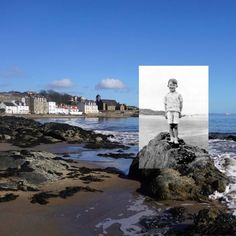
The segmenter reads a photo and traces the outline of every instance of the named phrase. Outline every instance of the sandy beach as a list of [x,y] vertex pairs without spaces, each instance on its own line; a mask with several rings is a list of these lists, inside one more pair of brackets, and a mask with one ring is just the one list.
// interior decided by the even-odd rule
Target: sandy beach
[[26,147],[22,148],[17,146],[15,146],[10,143],[0,143],[0,153],[1,151],[16,150],[26,150],[43,151],[50,152],[60,154],[62,154],[68,151],[67,148],[68,147],[77,147],[80,145],[76,144],[70,144],[63,142],[59,142],[61,143],[49,144],[41,144],[36,146],[32,148],[33,147]]
[[[1,203],[0,225],[1,229],[1,235],[5,236],[10,235],[65,235],[98,235],[95,225],[105,218],[115,216],[125,204],[124,203],[130,199],[138,186],[138,182],[124,180],[112,174],[107,174],[111,178],[107,178],[103,183],[92,183],[88,185],[92,188],[96,188],[104,192],[81,192],[77,193],[73,196],[66,199],[56,198],[49,199],[49,203],[46,205],[33,204],[29,202],[34,193],[28,192],[14,192],[14,194],[19,194],[19,196],[16,200],[9,202]],[[70,186],[85,186],[81,180],[71,181],[67,180],[41,187],[43,191],[58,191]]]
[[[48,205],[31,204],[30,200],[33,194],[29,192],[15,192],[20,196],[14,201],[8,202],[0,204],[1,210],[0,219],[1,235],[6,236],[10,235],[15,236],[23,235],[28,236],[35,235],[39,236],[43,235],[48,236],[56,235],[60,236],[69,235],[75,236],[80,235],[86,236],[99,235],[124,235],[124,233],[134,226],[131,222],[138,223],[134,222],[152,210],[152,214],[165,210],[171,207],[185,207],[188,213],[193,214],[204,208],[210,208],[214,203],[199,203],[191,201],[186,202],[176,201],[148,202],[144,203],[144,198],[139,195],[136,190],[139,186],[138,182],[117,177],[116,175],[110,174],[110,178],[101,183],[92,183],[88,186],[104,191],[102,192],[81,192],[77,193],[73,196],[66,199],[56,198],[49,199]],[[69,181],[67,180],[41,187],[45,191],[57,191],[69,186],[84,185],[79,181]],[[220,208],[219,204],[215,203]]]
[[[195,145],[208,150],[208,122],[206,117],[197,116],[195,117],[193,116],[187,117],[188,116],[181,118],[179,126],[179,138],[184,139],[187,144]],[[169,132],[169,128],[167,122],[163,116],[151,116],[140,115],[139,120],[139,151],[143,147],[148,144],[148,142],[161,132]]]
[[[40,191],[49,191],[52,193],[56,193],[68,187],[79,186],[89,186],[90,188],[99,190],[103,192],[79,192],[72,196],[64,199],[58,197],[50,198],[47,205],[33,204],[30,201],[35,192],[11,191],[12,192],[1,191],[0,194],[2,196],[8,193],[12,193],[20,196],[16,200],[7,202],[1,202],[0,207],[1,211],[0,218],[1,235],[50,235],[98,235],[95,225],[101,220],[115,215],[124,206],[127,201],[131,199],[136,190],[139,186],[139,182],[135,181],[119,178],[117,174],[113,174],[100,172],[96,172],[93,176],[102,177],[103,182],[90,182],[88,185],[78,178],[76,179],[66,179],[40,186]],[[32,150],[41,150],[59,153],[64,153],[66,144],[56,144],[52,145],[39,145]],[[12,150],[20,150],[19,147],[1,143],[0,148],[1,151]],[[94,168],[98,166],[90,163],[78,162],[72,164],[79,167]]]

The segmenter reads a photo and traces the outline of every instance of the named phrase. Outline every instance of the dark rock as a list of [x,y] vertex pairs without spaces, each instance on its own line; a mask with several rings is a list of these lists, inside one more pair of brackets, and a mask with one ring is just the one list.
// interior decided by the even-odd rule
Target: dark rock
[[215,191],[223,192],[228,181],[224,175],[216,168],[207,151],[198,147],[185,144],[183,140],[180,140],[180,144],[176,147],[169,143],[169,137],[168,133],[160,133],[141,150],[131,164],[129,172],[129,177],[141,181],[141,187],[139,191],[158,200],[172,199],[179,200],[185,200],[190,199],[192,200],[205,199]]
[[147,169],[154,168],[152,169],[167,168],[173,168],[181,170],[184,170],[189,167],[198,165],[203,167],[210,158],[208,154],[205,150],[198,147],[185,144],[183,140],[179,140],[180,145],[176,146],[169,143],[169,133],[161,133],[150,141],[148,145],[143,148],[139,153],[139,168],[143,168]]
[[52,182],[60,179],[63,172],[67,170],[69,164],[62,160],[55,160],[55,155],[50,153],[44,152],[30,152],[25,150],[20,152],[18,151],[0,152],[0,178],[1,176],[0,189],[3,190],[16,190],[31,191],[36,190],[38,185],[44,183],[48,182]]
[[91,141],[84,145],[86,146],[83,147],[91,149],[117,149],[115,148],[129,149],[129,147],[119,143],[115,142],[99,142],[99,143],[97,142]]
[[103,169],[99,169],[100,171],[113,174],[118,174],[120,176],[124,176],[124,173],[118,169],[114,167],[107,167]]
[[31,198],[31,203],[37,203],[43,205],[47,204],[49,202],[48,200],[49,198],[53,198],[60,197],[65,199],[66,198],[72,196],[76,193],[80,191],[87,192],[103,192],[100,190],[94,189],[87,186],[86,187],[78,186],[75,186],[71,187],[67,187],[63,190],[58,193],[46,192],[41,192],[33,195],[32,200]]
[[228,213],[221,212],[218,208],[206,208],[201,210],[196,214],[189,216],[189,213],[186,213],[186,209],[183,207],[175,207],[170,209],[152,216],[143,217],[139,223],[141,226],[143,235],[160,235],[183,236],[185,235],[190,236],[198,236],[202,235],[217,236],[225,235],[230,236],[236,235],[236,217]]
[[21,172],[30,172],[34,171],[34,169],[30,167],[30,162],[29,161],[25,161],[21,166],[20,169]]
[[110,143],[108,140],[106,135],[98,134],[97,134],[92,131],[88,131],[76,126],[72,126],[67,124],[56,123],[52,122],[51,123],[47,123],[43,125],[43,129],[44,135],[63,141],[66,141],[70,143],[85,143],[94,142],[98,144],[106,142]]
[[134,158],[135,154],[133,153],[100,153],[96,155],[98,156],[107,157],[111,157],[116,159],[120,158],[131,159],[129,158]]
[[209,133],[209,139],[218,139],[231,140],[236,141],[236,133],[224,133],[213,132]]
[[41,193],[34,194],[32,198],[31,203],[37,203],[41,205],[47,204],[49,202],[48,199],[54,197],[59,197],[57,196],[59,195],[48,192],[39,192]]
[[107,167],[103,169],[104,168],[94,168],[80,167],[79,170],[81,174],[89,174],[93,172],[102,172],[116,174],[123,175],[123,172],[118,169],[114,167]]
[[5,194],[4,196],[0,196],[0,202],[5,202],[14,200],[20,195],[16,195],[11,193],[9,194]]
[[28,150],[27,150],[24,149],[20,151],[20,154],[24,156],[32,156],[32,153]]
[[93,173],[91,172],[95,170],[95,171],[98,169],[84,167],[80,167],[79,170],[81,174],[86,174]]
[[89,175],[85,176],[79,178],[82,180],[87,182],[85,183],[96,182],[100,182],[104,181],[104,180],[93,175]]
[[26,119],[21,117],[7,116],[8,117],[2,116],[4,117],[0,117],[0,142],[9,142],[16,146],[23,147],[30,147],[38,145],[41,143],[48,143],[48,144],[61,142],[74,143],[81,144],[81,143],[85,144],[87,148],[106,148],[110,149],[117,148],[127,148],[127,147],[118,143],[109,141],[109,138],[111,135],[98,134],[92,131],[88,131],[76,126],[72,126],[67,124],[57,123],[54,122],[42,124],[31,119]]
[[72,163],[77,163],[75,160],[69,159],[64,158],[56,156],[57,157],[52,158],[55,160],[62,160],[63,162]]
[[185,217],[184,218],[184,214],[186,210],[184,207],[172,207],[174,208],[170,208],[168,211],[168,213],[172,214],[173,217],[179,221],[179,222],[184,221]]
[[214,209],[202,209],[204,210],[200,210],[198,214],[194,216],[194,222],[193,226],[188,229],[185,233],[189,235],[236,235],[236,217],[231,214],[217,211]]
[[164,200],[168,199],[175,200],[197,199],[198,195],[198,188],[195,184],[194,180],[193,179],[186,176],[181,176],[181,174],[177,171],[173,169],[161,169],[158,175],[147,183],[147,181],[144,182],[146,183],[141,183],[141,190],[147,195],[159,200]]
[[50,136],[45,135],[41,137],[40,142],[44,143],[51,144],[57,143],[63,141],[63,140],[55,138]]
[[59,196],[62,198],[66,198],[70,196],[72,196],[76,193],[80,191],[89,192],[103,192],[100,190],[94,189],[87,186],[85,187],[77,186],[73,186],[75,187],[66,187],[66,189],[59,192]]

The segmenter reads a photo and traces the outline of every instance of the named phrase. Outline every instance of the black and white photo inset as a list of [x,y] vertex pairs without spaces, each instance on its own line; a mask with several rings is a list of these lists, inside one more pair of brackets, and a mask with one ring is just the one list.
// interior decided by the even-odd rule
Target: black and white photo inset
[[179,156],[179,152],[186,152],[186,150],[194,149],[194,153],[201,149],[208,150],[208,66],[139,66],[139,107],[140,111],[139,116],[139,168],[168,168],[172,161],[171,155]]

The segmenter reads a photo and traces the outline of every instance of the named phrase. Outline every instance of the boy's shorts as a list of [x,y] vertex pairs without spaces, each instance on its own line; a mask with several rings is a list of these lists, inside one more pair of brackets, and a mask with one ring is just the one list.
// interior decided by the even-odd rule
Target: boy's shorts
[[179,122],[179,112],[172,111],[168,111],[167,114],[168,125],[169,124],[178,124]]

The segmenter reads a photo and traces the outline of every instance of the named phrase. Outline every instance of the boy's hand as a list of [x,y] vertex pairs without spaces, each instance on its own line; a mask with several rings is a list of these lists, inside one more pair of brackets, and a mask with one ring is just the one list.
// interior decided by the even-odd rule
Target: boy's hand
[[179,114],[179,118],[183,117],[182,116],[180,112]]
[[165,119],[168,119],[167,114],[166,112],[165,115]]

